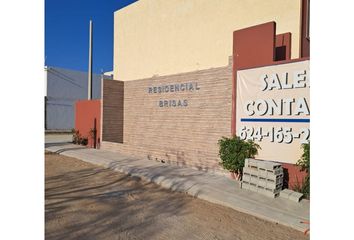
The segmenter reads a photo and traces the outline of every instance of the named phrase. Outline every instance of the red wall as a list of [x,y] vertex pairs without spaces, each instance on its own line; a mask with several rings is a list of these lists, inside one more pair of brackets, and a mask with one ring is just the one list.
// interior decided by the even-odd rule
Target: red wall
[[285,33],[276,35],[275,50],[275,59],[276,61],[283,60],[290,60],[291,58],[291,33],[289,32],[287,33]]
[[79,131],[82,136],[88,138],[88,146],[90,147],[94,147],[94,139],[91,138],[89,133],[91,129],[95,128],[94,127],[94,122],[96,118],[96,132],[97,130],[96,139],[97,147],[98,149],[101,141],[100,136],[101,114],[101,100],[80,100],[76,102],[75,107],[75,129]]
[[275,22],[271,22],[263,24],[255,26],[235,31],[234,30],[233,37],[233,69],[232,102],[232,111],[231,132],[232,136],[236,134],[236,81],[236,71],[245,68],[253,68],[259,66],[269,65],[273,63],[274,59],[275,43],[275,29],[276,25]]
[[309,16],[310,18],[309,13],[310,7],[309,0],[302,0],[301,11],[301,29],[300,46],[301,44],[300,53],[300,57],[309,57],[310,55],[310,36],[307,36],[307,31],[309,35],[309,20],[310,22]]
[[306,176],[307,175],[305,171],[300,171],[300,167],[297,166],[293,164],[283,163],[282,162],[282,166],[284,170],[284,186],[290,189],[295,189],[293,188],[297,185],[302,186],[303,181]]

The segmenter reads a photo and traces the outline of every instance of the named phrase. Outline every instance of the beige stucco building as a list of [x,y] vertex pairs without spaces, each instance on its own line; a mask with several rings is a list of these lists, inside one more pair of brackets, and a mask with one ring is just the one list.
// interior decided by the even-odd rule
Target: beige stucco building
[[232,54],[233,42],[233,31],[266,22],[276,21],[276,34],[291,32],[291,46],[292,58],[299,57],[301,14],[301,0],[224,0],[220,1],[206,0],[140,0],[114,13],[114,79],[123,81],[147,78],[157,75],[161,76],[166,75],[225,66],[228,65],[229,58]]

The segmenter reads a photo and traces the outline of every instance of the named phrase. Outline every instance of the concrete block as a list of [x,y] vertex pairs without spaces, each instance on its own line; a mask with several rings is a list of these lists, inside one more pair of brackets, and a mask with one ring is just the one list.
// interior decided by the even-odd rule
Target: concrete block
[[267,182],[266,187],[268,189],[274,190],[281,189],[282,188],[282,184],[278,184],[272,183]]
[[280,193],[280,195],[279,195],[281,198],[288,199],[290,195],[291,195],[293,191],[288,189],[283,189]]
[[245,160],[245,165],[243,166],[248,167],[249,159],[247,157]]
[[258,176],[261,177],[267,178],[267,171],[265,169],[259,168],[258,171]]
[[267,180],[266,178],[267,183],[272,184],[276,184],[276,180],[267,178]]
[[279,194],[278,192],[274,193],[270,191],[268,191],[264,189],[259,189],[258,193],[259,193],[268,197],[274,198],[278,196]]
[[258,189],[257,185],[250,183],[249,188],[249,190],[256,192],[258,191]]
[[280,193],[281,189],[282,188],[277,188],[273,189],[266,187],[265,190],[274,194],[275,193]]
[[258,184],[258,180],[259,180],[257,175],[251,175],[250,179],[250,183],[252,183],[256,185]]
[[271,183],[267,182],[267,184],[266,188],[274,190],[278,189],[282,187],[282,185],[276,184],[275,183]]
[[265,188],[267,186],[267,182],[266,179],[263,179],[259,178],[258,182],[258,186],[260,186]]
[[266,179],[267,183],[271,186],[272,185],[276,185],[281,184],[282,186],[283,182],[283,178],[281,177],[282,178],[278,178],[274,180],[272,179],[267,179],[269,178]]
[[258,168],[258,163],[259,161],[254,159],[248,158],[246,159],[245,160],[245,167],[249,167],[249,168],[253,167],[254,168]]
[[274,170],[281,168],[283,166],[279,163],[278,163],[271,161],[258,160],[249,158],[245,160],[245,166],[250,167],[254,167],[263,169]]
[[247,173],[251,175],[257,175],[258,177],[258,170],[253,168],[244,167],[243,170],[244,173]]
[[249,182],[244,182],[244,180],[241,184],[241,188],[244,189],[249,190]]
[[251,175],[248,173],[243,173],[242,180],[248,182],[250,182]]
[[298,192],[292,191],[294,192],[290,194],[288,198],[290,200],[295,202],[299,202],[303,196],[303,194]]
[[[283,169],[281,165],[281,164],[275,162],[258,160],[248,158],[248,159],[245,160],[245,164],[244,171],[245,172],[251,175],[258,175],[258,177],[261,177],[273,180],[276,184],[278,184],[283,182]],[[255,180],[251,182],[255,183]]]
[[273,174],[270,174],[268,171],[267,178],[267,179],[275,181],[278,179],[284,178],[283,177],[283,173],[277,175]]
[[279,168],[275,170],[274,169],[274,174],[277,175],[283,174],[283,168]]
[[276,184],[283,184],[283,177],[281,177],[279,178],[276,179]]
[[266,181],[266,188],[271,189],[276,189],[277,187],[276,183],[274,182],[272,182]]
[[280,192],[280,197],[286,199],[288,199],[295,202],[299,202],[303,196],[303,194],[289,189],[285,189]]
[[264,171],[268,173],[266,174],[269,174],[278,175],[283,173],[283,168],[281,167],[282,168],[272,169],[261,168],[263,167],[259,168],[258,169],[258,170],[263,172]]
[[268,165],[266,161],[259,161],[258,166],[259,168],[264,169],[271,169]]

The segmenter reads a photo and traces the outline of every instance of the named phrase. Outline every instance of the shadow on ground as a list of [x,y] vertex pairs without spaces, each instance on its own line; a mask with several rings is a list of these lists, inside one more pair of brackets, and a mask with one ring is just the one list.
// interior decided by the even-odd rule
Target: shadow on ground
[[46,173],[45,183],[46,182],[45,194],[46,202],[45,212],[46,224],[46,239],[112,239],[135,239],[136,236],[142,239],[146,233],[151,237],[163,230],[165,227],[162,220],[160,225],[156,225],[156,221],[165,218],[169,218],[182,215],[188,213],[182,209],[186,202],[182,200],[175,194],[171,194],[168,190],[163,190],[154,184],[145,182],[138,178],[116,173],[109,169],[105,169],[93,167],[83,169],[61,172],[60,169],[54,174]]
[[[45,197],[45,239],[65,239],[69,240],[78,239],[86,240],[95,239],[230,239],[235,240],[240,239],[247,240],[282,239],[297,239],[302,240],[307,238],[301,233],[292,229],[277,225],[237,211],[194,198],[185,194],[164,189],[155,184],[144,181],[139,178],[112,171],[119,166],[115,163],[110,164],[107,169],[75,159],[57,154],[46,154]],[[169,175],[181,176],[185,174],[182,169],[178,170],[153,164],[145,169],[132,169],[131,174],[142,172],[146,174],[162,170]],[[193,187],[187,179],[192,179],[203,173],[195,173],[172,183],[172,189],[177,189],[186,184]],[[126,158],[119,160],[121,165],[127,166],[138,159]],[[161,181],[158,177],[153,180]],[[208,183],[201,183],[202,186]]]

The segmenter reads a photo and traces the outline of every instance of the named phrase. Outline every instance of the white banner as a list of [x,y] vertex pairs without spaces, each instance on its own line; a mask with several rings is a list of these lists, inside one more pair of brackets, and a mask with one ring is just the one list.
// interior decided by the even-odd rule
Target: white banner
[[236,121],[237,133],[242,139],[252,139],[262,147],[257,158],[294,164],[302,155],[301,144],[310,141],[310,95],[309,60],[305,61],[283,64],[245,70],[237,71]]

